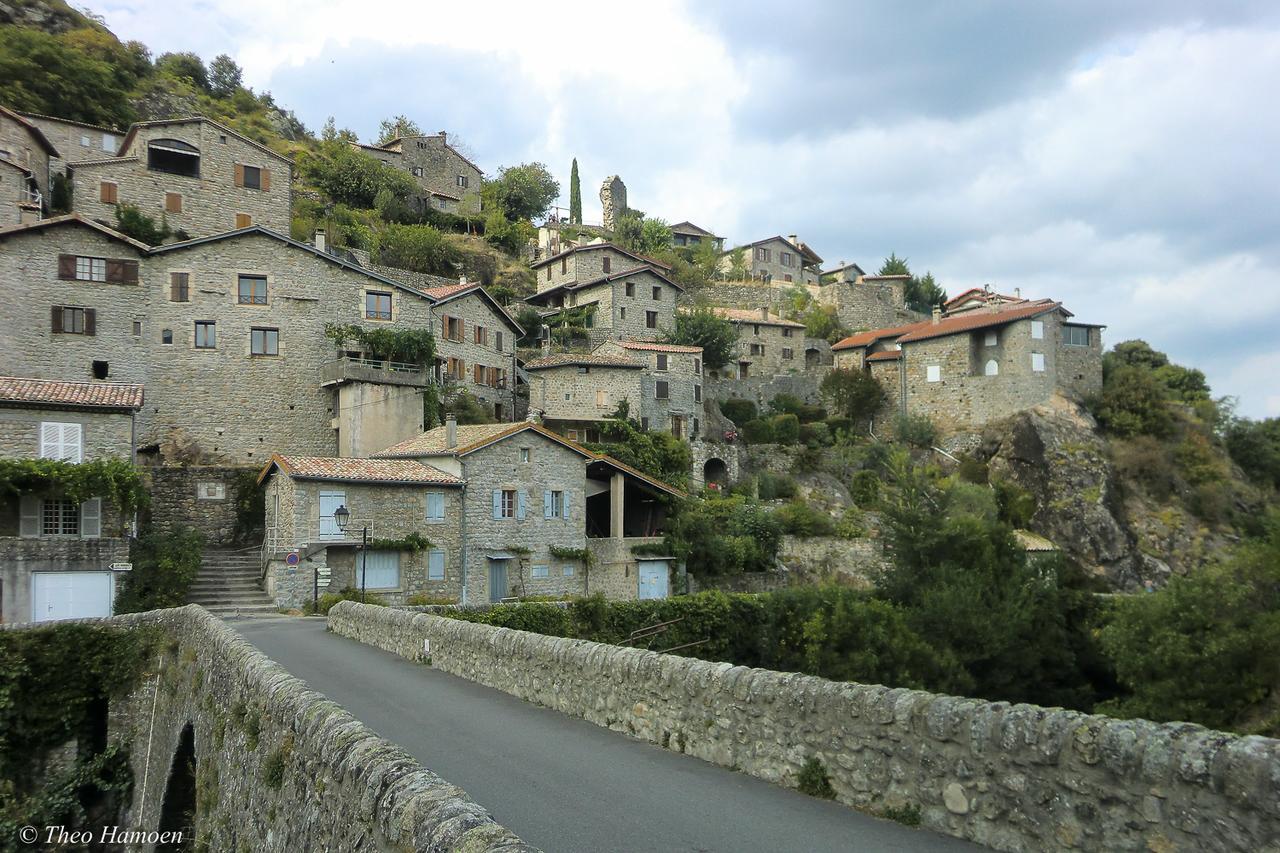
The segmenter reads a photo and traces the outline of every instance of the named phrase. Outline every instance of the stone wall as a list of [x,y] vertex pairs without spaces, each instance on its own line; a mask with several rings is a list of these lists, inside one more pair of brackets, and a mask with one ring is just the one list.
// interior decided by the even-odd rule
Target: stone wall
[[149,513],[154,529],[168,531],[181,526],[194,528],[204,535],[209,545],[228,545],[234,542],[236,522],[236,484],[248,475],[256,474],[256,468],[194,465],[179,467],[152,466],[142,469],[148,478],[151,497]]
[[709,381],[704,387],[704,395],[711,400],[725,400],[733,398],[749,399],[756,402],[761,411],[765,410],[772,399],[779,394],[787,394],[795,396],[810,404],[818,404],[822,402],[819,390],[823,373],[815,372],[790,375],[754,376],[743,379],[724,379]]
[[413,660],[422,660],[423,640],[431,640],[430,665],[537,704],[782,785],[795,786],[802,766],[812,757],[824,762],[838,801],[873,812],[918,807],[923,827],[1006,851],[1070,850],[1265,850],[1280,836],[1280,740],[1217,733],[1194,725],[1125,721],[1070,711],[938,695],[907,689],[833,681],[524,632],[343,602],[329,612],[330,630]]
[[834,537],[799,537],[787,535],[783,537],[778,560],[791,571],[801,575],[828,578],[834,577],[861,587],[870,587],[875,573],[887,565],[880,540],[871,538],[849,539]]
[[691,574],[688,577],[689,594],[710,590],[718,590],[728,593],[746,593],[753,594],[771,592],[786,588],[789,583],[788,575],[781,572],[749,572],[736,575],[699,577]]
[[793,285],[775,286],[759,282],[712,282],[692,291],[685,292],[680,301],[683,307],[692,307],[701,302],[717,306],[751,309],[768,308],[771,314],[780,315],[789,305],[788,292]]
[[[474,215],[480,213],[480,195],[482,171],[448,145],[446,132],[434,135],[401,138],[399,145],[399,156],[389,163],[409,172],[423,190],[459,199],[456,203],[449,199],[431,198],[432,205],[448,212]],[[464,178],[467,186],[459,186],[458,177]]]
[[126,698],[111,701],[108,741],[128,746],[135,784],[122,827],[156,831],[169,775],[185,727],[192,728],[196,805],[194,849],[229,851],[370,850],[532,851],[460,790],[428,770],[397,746],[381,738],[333,702],[310,689],[201,608],[191,606],[86,622],[107,626],[158,631],[162,640],[146,678]]
[[819,301],[824,304],[834,306],[841,325],[851,330],[885,328],[918,321],[923,317],[905,307],[905,281],[890,276],[879,280],[851,282],[834,282],[823,286],[819,294]]
[[[513,419],[514,359],[517,335],[507,322],[500,318],[493,305],[476,292],[433,307],[437,361],[452,358],[462,359],[465,365],[463,378],[452,387],[462,387],[495,411],[497,420]],[[475,381],[476,365],[500,370],[503,378],[499,385],[489,385],[487,370],[482,384]],[[443,322],[445,316],[461,319],[462,324],[460,341],[445,338]],[[482,342],[476,342],[476,328],[482,329]]]
[[0,408],[0,458],[21,459],[39,459],[41,450],[40,427],[45,422],[81,424],[81,441],[83,462],[114,457],[132,460],[134,417],[132,412],[74,410],[70,409]]
[[[50,156],[44,147],[37,142],[30,129],[0,112],[0,150],[4,158],[31,172],[41,192],[48,198],[50,177]],[[11,179],[9,173],[4,173],[3,180],[7,182]]]

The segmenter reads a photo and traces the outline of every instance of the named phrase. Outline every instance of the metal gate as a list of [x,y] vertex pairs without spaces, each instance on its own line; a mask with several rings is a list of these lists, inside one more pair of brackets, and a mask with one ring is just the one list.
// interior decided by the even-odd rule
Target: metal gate
[[668,597],[669,591],[669,565],[667,561],[658,560],[639,561],[637,565],[638,587],[638,599],[659,599]]

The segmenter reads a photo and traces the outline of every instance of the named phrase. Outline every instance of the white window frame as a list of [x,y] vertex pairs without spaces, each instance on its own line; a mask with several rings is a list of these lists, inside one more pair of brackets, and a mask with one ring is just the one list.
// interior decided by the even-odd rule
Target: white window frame
[[565,516],[565,491],[562,489],[549,489],[547,491],[549,498],[549,505],[546,509],[546,518],[563,519]]
[[518,499],[518,494],[517,490],[511,489],[502,489],[500,501],[500,519],[507,520],[515,519],[517,515]]
[[1045,357],[1043,353],[1032,352],[1031,355],[1031,368],[1033,372],[1045,372],[1046,368],[1045,363]]
[[550,577],[550,565],[533,565],[531,568],[531,578],[536,579],[546,579]]
[[998,336],[996,331],[989,331],[985,333],[984,342],[984,346],[994,346],[998,345]]
[[1031,320],[1030,325],[1031,338],[1034,340],[1040,340],[1044,338],[1044,325],[1043,321],[1037,320]]
[[561,570],[563,577],[570,577],[575,574],[575,570],[574,566],[570,565],[563,565]]
[[942,380],[940,365],[927,365],[926,370],[926,380],[930,383],[936,383]]
[[80,281],[106,282],[106,259],[88,256],[76,256],[75,280]]
[[39,436],[39,454],[41,459],[52,459],[75,463],[83,462],[83,425],[78,423],[52,422],[41,422]]

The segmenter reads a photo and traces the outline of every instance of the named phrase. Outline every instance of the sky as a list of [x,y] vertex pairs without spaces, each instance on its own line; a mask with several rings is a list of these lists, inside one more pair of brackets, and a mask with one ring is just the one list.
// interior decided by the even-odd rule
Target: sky
[[144,41],[155,53],[190,49],[207,60],[226,52],[244,68],[245,84],[272,95],[316,132],[330,115],[368,141],[383,117],[406,114],[428,132],[446,129],[487,173],[522,162],[543,161],[562,183],[566,207],[571,159],[579,161],[586,221],[599,221],[599,184],[612,173],[626,181],[629,205],[670,222],[689,220],[736,243],[795,233],[824,257],[826,268],[848,260],[873,273],[892,251],[955,294],[973,285],[1061,300],[1081,321],[1106,324],[1106,344],[1138,337],[1207,374],[1216,394],[1238,397],[1238,412],[1255,418],[1280,415],[1280,113],[1268,92],[1280,85],[1280,3],[1125,0],[918,2],[673,0],[579,5],[391,0],[88,0],[119,37]]

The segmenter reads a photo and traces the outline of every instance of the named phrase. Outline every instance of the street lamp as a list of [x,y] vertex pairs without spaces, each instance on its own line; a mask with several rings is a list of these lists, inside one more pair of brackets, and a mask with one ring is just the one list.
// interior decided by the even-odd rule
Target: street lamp
[[[367,523],[362,530],[362,544],[360,554],[360,573],[361,603],[365,603],[366,597],[365,591],[366,587],[366,568],[365,561],[367,552],[368,528]],[[340,531],[345,531],[350,521],[350,512],[344,505],[340,505],[332,514],[336,525]]]

